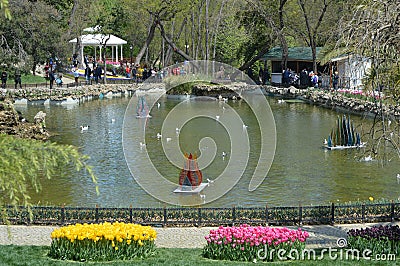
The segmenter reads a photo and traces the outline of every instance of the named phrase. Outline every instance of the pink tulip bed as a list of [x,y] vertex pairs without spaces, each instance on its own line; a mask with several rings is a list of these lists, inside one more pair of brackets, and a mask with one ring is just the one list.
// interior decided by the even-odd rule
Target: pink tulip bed
[[245,261],[253,261],[257,260],[274,261],[278,260],[278,251],[281,249],[279,259],[282,259],[282,254],[288,255],[285,259],[289,259],[289,255],[295,250],[300,254],[305,247],[305,242],[309,235],[306,231],[302,231],[300,228],[296,230],[292,230],[285,227],[267,227],[259,226],[255,227],[244,224],[237,227],[225,227],[221,226],[217,229],[210,231],[209,235],[205,236],[207,243],[202,252],[205,258],[220,260]]

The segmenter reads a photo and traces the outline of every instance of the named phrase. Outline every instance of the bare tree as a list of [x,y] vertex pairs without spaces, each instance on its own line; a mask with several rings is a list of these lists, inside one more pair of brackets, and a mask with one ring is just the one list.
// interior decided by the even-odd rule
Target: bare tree
[[317,72],[317,57],[316,50],[317,44],[316,40],[319,32],[320,27],[329,6],[332,4],[333,0],[327,0],[317,1],[313,1],[313,3],[306,3],[306,0],[298,0],[298,3],[301,9],[306,27],[307,33],[306,31],[307,36],[303,36],[308,45],[311,49],[312,53],[313,64],[313,68],[314,72]]
[[379,1],[375,0],[370,0],[363,5],[360,5],[355,8],[353,17],[349,20],[343,21],[340,27],[343,29],[342,34],[337,46],[347,48],[348,52],[366,58],[370,61],[371,65],[368,77],[364,81],[365,88],[369,90],[376,97],[375,108],[378,111],[374,118],[374,123],[368,133],[368,148],[366,151],[372,156],[378,157],[384,161],[389,161],[395,156],[400,158],[400,138],[399,115],[393,115],[393,110],[397,110],[398,98],[396,96],[400,89],[400,72],[399,67],[400,59],[398,55],[400,48],[400,7],[396,1],[384,0]]

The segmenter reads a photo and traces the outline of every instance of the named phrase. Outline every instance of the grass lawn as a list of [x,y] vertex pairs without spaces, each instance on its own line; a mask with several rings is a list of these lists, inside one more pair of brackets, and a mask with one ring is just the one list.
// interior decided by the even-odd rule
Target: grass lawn
[[[206,259],[201,256],[201,249],[184,249],[158,248],[156,256],[142,260],[122,261],[118,261],[98,263],[93,262],[85,263],[85,265],[121,265],[253,265],[256,263],[248,262],[249,263],[242,262],[218,261]],[[83,265],[83,263],[68,261],[63,261],[51,259],[47,255],[50,247],[44,246],[16,246],[10,245],[8,246],[0,246],[0,265],[30,265],[34,266],[43,265]],[[399,260],[388,262],[376,262],[363,260],[357,261],[351,261],[340,260],[332,261],[326,255],[323,260],[311,261],[294,261],[267,263],[259,262],[255,264],[268,265],[352,265],[395,265],[400,262]]]
[[[21,78],[21,83],[24,84],[28,84],[45,83],[46,81],[46,80],[43,76],[39,75],[34,76],[30,74],[26,75],[22,75]],[[15,84],[14,78],[13,77],[9,77],[7,80],[7,84]]]

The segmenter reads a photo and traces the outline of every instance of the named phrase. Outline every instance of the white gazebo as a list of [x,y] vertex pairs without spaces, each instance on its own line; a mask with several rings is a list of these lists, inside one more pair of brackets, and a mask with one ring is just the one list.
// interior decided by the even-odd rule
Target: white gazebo
[[[101,56],[102,48],[104,45],[112,48],[112,61],[113,61],[123,60],[123,45],[128,42],[114,35],[110,34],[104,34],[94,33],[97,31],[98,33],[99,27],[97,26],[93,28],[87,28],[82,31],[87,32],[92,32],[90,33],[84,34],[79,37],[80,41],[81,49],[81,63],[85,62],[84,61],[84,57],[83,48],[86,46],[94,46],[95,50],[95,58],[97,54],[96,50],[98,46],[99,48]],[[77,38],[72,39],[68,42],[73,44],[73,52],[75,55],[76,49]],[[118,52],[120,48],[120,53]]]

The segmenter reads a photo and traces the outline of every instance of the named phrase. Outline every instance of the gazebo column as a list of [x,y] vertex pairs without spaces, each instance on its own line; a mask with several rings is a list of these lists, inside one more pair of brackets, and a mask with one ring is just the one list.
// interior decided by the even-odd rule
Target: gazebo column
[[118,61],[119,56],[118,55],[118,45],[115,46],[116,54],[116,60],[114,61]]
[[120,47],[121,51],[120,49],[121,53],[121,61],[123,61],[123,46],[121,45]]
[[[102,55],[102,48],[103,47],[99,46],[100,52],[100,60],[103,60]],[[104,62],[103,61],[103,63],[104,63]]]
[[111,60],[114,61],[114,46],[111,46],[112,54]]

